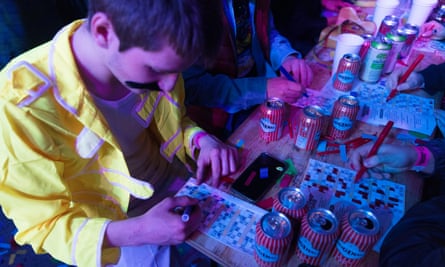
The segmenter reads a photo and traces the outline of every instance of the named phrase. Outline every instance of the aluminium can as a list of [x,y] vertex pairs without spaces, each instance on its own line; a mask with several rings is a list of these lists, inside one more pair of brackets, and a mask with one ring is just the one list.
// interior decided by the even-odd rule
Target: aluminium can
[[262,267],[278,267],[285,263],[287,259],[288,248],[289,248],[293,235],[292,227],[288,218],[284,214],[273,211],[265,214],[256,225],[255,240],[254,258],[258,265]]
[[385,37],[380,38],[378,37],[371,41],[371,45],[365,57],[360,70],[359,77],[362,81],[372,83],[376,83],[380,79],[386,59],[392,46],[391,42]]
[[393,71],[395,67],[401,51],[404,45],[406,40],[406,36],[399,34],[401,33],[395,32],[391,32],[387,34],[387,38],[392,41],[392,47],[389,53],[384,66],[383,73],[385,74],[389,74]]
[[361,47],[359,53],[359,57],[360,55],[361,61],[365,57],[368,51],[372,41],[374,38],[375,37],[371,34],[366,33],[361,35],[361,36],[364,40],[364,42]]
[[393,15],[388,15],[386,16],[385,16],[381,23],[378,31],[378,35],[382,36],[386,36],[389,33],[397,30],[399,22],[399,18],[397,16]]
[[343,95],[338,98],[334,104],[333,110],[331,116],[331,120],[328,126],[326,135],[335,140],[343,140],[351,136],[351,134],[355,125],[357,116],[360,108],[358,100],[356,97],[349,95]]
[[267,143],[280,139],[282,135],[283,127],[285,112],[285,103],[281,100],[277,98],[271,98],[266,101],[261,107],[260,127],[259,131],[260,137]]
[[360,69],[361,63],[360,57],[356,54],[352,54],[348,53],[348,54],[343,55],[339,63],[336,74],[334,77],[333,86],[336,90],[347,92],[351,90]]
[[314,105],[310,105],[305,107],[302,111],[300,115],[296,137],[295,146],[302,150],[311,151],[316,148],[322,134],[323,129],[324,117],[324,113],[323,109],[318,106]]
[[273,209],[284,214],[290,219],[292,224],[300,224],[303,217],[307,212],[307,204],[306,206],[307,201],[305,196],[303,192],[299,188],[295,187],[287,187],[280,190],[277,195],[274,199],[273,205]]
[[400,57],[402,58],[406,58],[409,54],[413,45],[413,44],[417,37],[419,33],[419,27],[413,24],[409,24],[407,23],[397,30],[398,33],[405,36],[406,38],[405,43],[400,53]]
[[361,266],[362,260],[375,244],[378,240],[380,233],[380,224],[376,216],[371,211],[362,209],[357,209],[344,216],[341,225],[342,233],[337,241],[332,255],[341,266]]
[[298,258],[304,263],[315,266],[320,266],[329,257],[332,250],[339,235],[340,227],[337,218],[330,210],[322,208],[317,208],[309,211],[303,218],[301,225],[300,233],[297,241],[296,252]]

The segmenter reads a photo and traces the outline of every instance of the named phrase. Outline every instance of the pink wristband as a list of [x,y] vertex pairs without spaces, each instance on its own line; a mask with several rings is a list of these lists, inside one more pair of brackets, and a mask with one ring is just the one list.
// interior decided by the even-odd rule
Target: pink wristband
[[194,140],[194,142],[197,148],[200,149],[201,149],[201,147],[199,143],[200,139],[203,137],[208,135],[208,133],[204,132],[199,132],[195,135]]
[[415,146],[414,149],[416,150],[417,156],[416,162],[414,164],[412,168],[412,170],[419,171],[423,170],[428,164],[430,160],[431,155],[426,147],[422,146]]

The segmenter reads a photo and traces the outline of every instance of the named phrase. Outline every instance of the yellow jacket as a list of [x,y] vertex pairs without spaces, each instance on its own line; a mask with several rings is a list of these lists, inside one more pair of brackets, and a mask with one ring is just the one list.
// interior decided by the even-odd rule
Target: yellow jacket
[[[5,214],[13,220],[18,230],[15,239],[20,244],[30,244],[37,253],[49,252],[52,256],[68,264],[83,266],[97,266],[116,261],[119,255],[119,248],[103,249],[102,245],[105,228],[109,220],[125,219],[130,196],[143,199],[149,198],[154,191],[151,185],[130,176],[124,157],[104,118],[95,106],[78,73],[69,42],[70,36],[84,21],[76,21],[60,31],[52,41],[34,49],[13,60],[0,74],[0,204]],[[171,93],[153,92],[141,96],[142,102],[135,115],[161,142],[161,151],[147,151],[147,153],[159,153],[171,161],[175,155],[184,163],[189,162],[193,135],[200,129],[186,117],[183,107],[184,93],[182,76]]]

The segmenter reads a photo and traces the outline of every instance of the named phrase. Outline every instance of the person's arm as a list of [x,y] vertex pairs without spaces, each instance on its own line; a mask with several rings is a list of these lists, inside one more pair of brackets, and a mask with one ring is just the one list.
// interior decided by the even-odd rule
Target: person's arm
[[232,78],[224,74],[212,74],[206,71],[203,67],[197,66],[193,66],[182,73],[184,78],[186,94],[185,95],[185,101],[186,105],[194,105],[215,108],[221,108],[230,113],[235,113],[241,110],[247,109],[255,105],[263,103],[266,99],[266,90],[267,78],[263,77],[241,78]]
[[278,70],[281,66],[287,70],[293,77],[295,81],[299,83],[305,88],[311,84],[312,80],[312,72],[311,68],[307,65],[305,61],[302,57],[301,53],[293,49],[288,39],[283,36],[276,30],[273,19],[273,16],[271,12],[269,12],[269,36],[271,48],[270,55],[271,65],[274,70]]
[[398,84],[398,81],[402,75],[406,72],[407,68],[397,68],[387,77],[385,86],[389,89],[395,88],[400,91],[408,91],[412,90],[421,89],[425,92],[431,97],[435,97],[439,95],[443,92],[445,84],[445,63],[437,65],[430,65],[424,69],[419,71],[415,71],[410,74],[407,79],[404,83]]
[[[198,200],[184,196],[181,197],[167,198],[154,206],[142,215],[122,220],[111,221],[106,227],[104,245],[106,247],[136,246],[149,244],[158,245],[174,245],[182,243],[199,225],[201,214],[198,204]],[[178,207],[186,207],[193,206],[195,207],[190,215],[190,219],[186,222],[182,221],[181,216],[174,211]]]
[[[181,126],[184,133],[184,139],[183,143],[185,147],[186,152],[191,158],[195,160],[197,168],[196,173],[197,182],[200,183],[207,180],[211,185],[218,186],[220,178],[234,173],[239,168],[239,158],[238,151],[235,147],[225,144],[217,138],[207,133],[196,125],[186,114],[185,107],[184,105],[180,105],[179,109],[175,109],[181,114],[177,114],[181,119]],[[184,103],[184,99],[186,94],[183,86],[181,85],[182,77],[180,77],[178,81],[177,88],[172,92],[172,96],[176,101],[178,103]]]
[[445,63],[441,63],[443,64],[435,65],[431,65],[425,69],[419,72],[423,77],[424,85],[424,89],[428,94],[433,95],[438,92],[444,91],[445,85]]
[[445,174],[445,139],[441,138],[437,138],[427,142],[424,146],[428,148],[428,150],[432,153],[431,162],[432,163],[434,167],[433,169],[435,174]]
[[277,30],[275,26],[273,17],[272,12],[269,12],[269,31],[270,53],[270,60],[271,65],[274,70],[278,70],[288,56],[294,56],[297,58],[301,59],[302,57],[301,53],[292,48],[290,43],[287,38],[281,35]]
[[[103,259],[102,248],[103,232],[108,221],[107,218],[98,216],[94,218],[90,217],[90,213],[98,214],[90,209],[86,201],[96,201],[96,196],[90,199],[85,192],[82,198],[81,186],[76,193],[71,190],[77,180],[81,184],[84,177],[80,174],[71,176],[71,171],[75,167],[78,156],[71,158],[71,155],[77,155],[61,142],[60,131],[50,131],[46,126],[27,112],[32,109],[24,110],[4,101],[0,100],[0,121],[2,126],[0,130],[0,163],[3,167],[0,180],[0,204],[6,216],[13,221],[18,230],[15,239],[19,244],[30,244],[37,253],[50,253],[53,257],[70,265],[94,266]],[[100,173],[91,173],[88,180],[92,183],[99,181]],[[50,116],[43,111],[40,115],[45,114]],[[85,200],[83,204],[79,199]],[[55,136],[60,136],[56,141]]]
[[[405,171],[414,170],[423,172],[427,174],[431,174],[435,172],[436,168],[436,157],[439,165],[440,165],[443,160],[439,153],[439,149],[443,152],[445,147],[443,139],[440,141],[433,140],[427,145],[420,147],[416,147],[412,145],[406,145],[384,144],[379,148],[378,153],[374,156],[368,157],[369,152],[373,144],[371,143],[366,144],[352,151],[349,158],[351,167],[356,170],[360,169],[362,165],[373,171],[381,173],[397,173]],[[433,149],[434,146],[436,150]]]

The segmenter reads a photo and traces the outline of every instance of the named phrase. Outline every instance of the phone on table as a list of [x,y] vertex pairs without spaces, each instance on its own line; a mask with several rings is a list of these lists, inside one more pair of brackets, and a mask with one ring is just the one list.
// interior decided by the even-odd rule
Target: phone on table
[[241,198],[253,203],[257,202],[260,199],[271,189],[276,182],[284,173],[288,167],[286,163],[274,157],[267,153],[263,152],[245,169],[232,185],[231,189],[233,193]]

